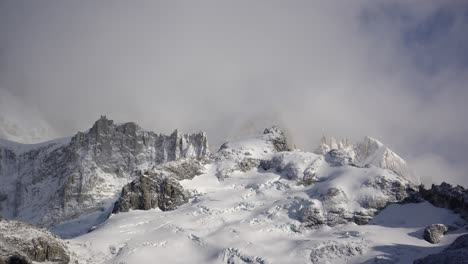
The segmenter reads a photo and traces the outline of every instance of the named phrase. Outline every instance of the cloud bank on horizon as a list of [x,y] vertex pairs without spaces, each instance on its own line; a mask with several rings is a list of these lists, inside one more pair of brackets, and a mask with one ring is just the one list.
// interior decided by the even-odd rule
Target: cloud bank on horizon
[[84,1],[74,2],[50,1],[2,0],[0,6],[0,91],[19,102],[8,104],[34,109],[35,118],[25,112],[19,119],[44,121],[51,137],[67,135],[86,128],[102,113],[117,121],[134,121],[151,130],[167,133],[176,128],[186,131],[205,130],[214,145],[276,123],[287,129],[296,145],[310,150],[323,134],[356,139],[369,135],[379,139],[405,158],[426,183],[445,180],[468,185],[467,165],[468,127],[466,120],[468,92],[468,5],[466,1],[281,1],[111,1]]

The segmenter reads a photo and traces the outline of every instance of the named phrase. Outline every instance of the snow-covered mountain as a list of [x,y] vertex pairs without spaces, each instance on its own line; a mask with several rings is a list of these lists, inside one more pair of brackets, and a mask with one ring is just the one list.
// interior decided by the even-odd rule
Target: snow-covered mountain
[[328,155],[328,157],[331,161],[336,160],[335,163],[341,165],[345,163],[354,164],[360,167],[370,166],[374,166],[389,170],[405,178],[409,178],[409,171],[407,163],[395,153],[379,141],[373,138],[367,136],[361,141],[353,144],[349,140],[345,139],[338,140],[332,137],[323,137],[320,145],[315,152],[324,155]]
[[90,233],[70,240],[74,252],[86,259],[85,263],[151,263],[155,260],[165,263],[409,263],[413,260],[437,252],[437,248],[423,239],[424,227],[436,223],[442,223],[456,230],[446,234],[440,245],[449,245],[460,233],[467,232],[460,228],[464,222],[460,217],[448,210],[435,207],[427,202],[422,202],[414,186],[399,169],[406,166],[403,160],[378,141],[368,138],[363,142],[369,146],[367,151],[346,155],[342,152],[361,148],[362,143],[340,147],[330,146],[329,150],[319,154],[289,149],[284,136],[278,128],[273,127],[257,137],[225,143],[204,166],[204,172],[192,178],[180,180],[181,188],[192,195],[187,203],[171,211],[163,211],[157,208],[149,211],[136,210],[125,213],[117,213]]
[[[185,135],[175,131],[171,136],[159,135],[142,129],[134,123],[116,124],[102,116],[89,131],[77,133],[74,137],[33,145],[23,145],[3,140],[0,145],[0,178],[4,184],[0,185],[0,212],[3,216],[49,227],[51,231],[64,237],[72,237],[67,243],[71,258],[81,263],[234,263],[410,263],[414,260],[439,252],[466,231],[464,219],[451,210],[464,210],[465,204],[457,201],[466,195],[465,190],[457,187],[445,198],[443,189],[434,188],[426,192],[410,181],[406,162],[378,140],[368,137],[360,142],[324,138],[321,145],[313,152],[291,149],[283,132],[277,127],[268,128],[259,136],[224,143],[215,153],[209,153],[207,139],[204,133]],[[424,238],[427,232],[438,240],[430,243]],[[439,206],[447,204],[449,209],[437,208],[423,198]],[[428,229],[430,225],[441,228],[439,234],[437,229]],[[85,234],[93,226],[92,231]]]
[[7,218],[16,219],[43,226],[50,227],[57,233],[64,236],[69,236],[85,232],[98,222],[105,220],[113,208],[113,204],[117,198],[123,186],[135,178],[135,171],[146,170],[164,162],[187,158],[201,159],[209,154],[207,139],[205,133],[191,134],[181,134],[177,130],[169,136],[156,134],[142,129],[134,123],[117,124],[103,116],[87,132],[79,132],[73,137],[32,145],[19,144],[4,140],[0,141],[0,178],[2,182],[0,186],[0,214]]

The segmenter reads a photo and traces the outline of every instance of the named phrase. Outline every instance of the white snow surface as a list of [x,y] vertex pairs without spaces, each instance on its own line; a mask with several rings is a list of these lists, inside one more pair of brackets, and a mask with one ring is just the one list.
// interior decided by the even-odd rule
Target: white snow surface
[[408,166],[405,160],[404,160],[381,142],[374,138],[366,136],[363,140],[352,144],[348,139],[344,139],[338,140],[332,137],[323,137],[321,144],[316,150],[315,153],[323,155],[333,149],[340,151],[350,158],[353,163],[361,167],[370,166],[375,166],[389,170],[401,176],[408,178],[410,177]]
[[[440,244],[434,245],[422,239],[423,229],[431,224],[440,223],[459,227],[465,222],[449,210],[437,208],[426,202],[400,205],[396,204],[390,205],[373,218],[369,224],[359,226],[353,223],[340,224],[333,227],[323,226],[316,229],[302,228],[299,215],[305,207],[314,206],[323,210],[341,208],[348,212],[365,212],[372,209],[364,207],[368,202],[386,198],[386,194],[365,184],[381,177],[391,181],[399,181],[406,184],[410,182],[383,163],[374,159],[364,168],[353,165],[333,166],[324,161],[324,155],[297,151],[275,153],[270,142],[257,138],[249,140],[232,142],[222,147],[215,161],[205,166],[205,173],[190,180],[181,181],[182,186],[193,194],[190,202],[173,211],[164,212],[158,209],[115,214],[91,232],[67,241],[69,246],[81,263],[91,264],[100,263],[111,264],[166,263],[411,263],[415,259],[440,251],[466,230],[461,228],[447,234]],[[245,171],[236,169],[235,165],[246,159],[268,159],[276,155],[284,155],[282,162],[292,164],[301,171],[313,166],[318,181],[308,186],[300,185],[297,180],[272,170],[265,171],[255,167]],[[380,152],[385,146],[370,142],[375,157],[381,156],[395,158]],[[331,187],[342,192],[332,200],[323,199]],[[228,176],[221,179],[217,176],[220,170],[226,171]]]
[[[197,196],[190,203],[174,211],[163,212],[159,210],[135,211],[114,215],[105,223],[92,232],[69,241],[72,249],[84,263],[172,263],[229,263],[225,255],[229,249],[235,249],[245,257],[256,258],[266,263],[360,263],[377,258],[393,260],[397,263],[409,263],[413,260],[441,250],[441,247],[449,245],[460,233],[447,234],[441,244],[433,245],[422,239],[423,229],[434,222],[454,225],[461,220],[449,210],[436,208],[428,203],[397,205],[391,205],[374,218],[369,225],[344,224],[333,227],[325,227],[314,230],[299,230],[300,222],[287,216],[300,208],[302,199],[307,199],[302,187],[298,187],[272,173],[238,173],[220,182],[209,172],[190,181],[183,180],[184,187],[198,190]],[[313,262],[310,255],[313,249],[321,248],[328,244],[340,246],[358,247],[362,248],[362,255],[351,256],[341,255],[336,252],[325,252],[323,257]]]

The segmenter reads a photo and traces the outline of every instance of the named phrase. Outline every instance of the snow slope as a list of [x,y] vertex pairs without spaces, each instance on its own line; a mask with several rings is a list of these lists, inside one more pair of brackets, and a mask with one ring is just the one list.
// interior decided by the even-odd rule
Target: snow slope
[[[278,137],[267,134],[251,139],[225,143],[213,157],[212,162],[205,165],[205,173],[190,180],[181,180],[183,187],[192,193],[191,201],[175,210],[163,212],[157,209],[116,214],[89,233],[67,241],[82,263],[225,263],[410,263],[415,259],[440,251],[466,230],[459,227],[465,222],[449,210],[434,207],[427,202],[402,204],[391,204],[408,198],[408,190],[413,184],[387,164],[402,164],[397,156],[392,156],[385,146],[368,142],[372,147],[365,159],[365,164],[346,163],[347,155],[330,154],[331,149],[323,155],[298,151],[278,151]],[[434,223],[441,223],[453,226],[456,230],[447,234],[441,244],[432,245],[421,238],[425,227]],[[373,218],[367,225],[356,225],[358,216]],[[374,217],[375,212],[390,204]]]
[[[423,230],[428,224],[441,223],[453,225],[462,221],[450,211],[434,207],[427,202],[415,204],[392,205],[385,209],[367,225],[359,226],[353,223],[344,224],[333,227],[325,226],[314,230],[300,229],[301,222],[289,216],[299,210],[308,197],[304,192],[304,187],[299,187],[273,173],[260,173],[253,171],[246,173],[235,173],[223,181],[218,181],[211,166],[207,173],[192,180],[182,181],[186,188],[197,190],[195,198],[188,204],[174,211],[163,212],[159,210],[135,211],[114,215],[105,223],[92,232],[69,241],[73,250],[86,263],[152,263],[156,260],[160,263],[250,263],[239,259],[249,259],[258,261],[252,263],[359,263],[376,258],[383,259],[392,259],[397,263],[408,263],[413,260],[441,250],[441,246],[449,245],[456,237],[459,232],[447,235],[441,245],[433,245],[421,239]],[[228,262],[230,258],[237,259],[238,262]],[[312,258],[312,252],[321,257]]]

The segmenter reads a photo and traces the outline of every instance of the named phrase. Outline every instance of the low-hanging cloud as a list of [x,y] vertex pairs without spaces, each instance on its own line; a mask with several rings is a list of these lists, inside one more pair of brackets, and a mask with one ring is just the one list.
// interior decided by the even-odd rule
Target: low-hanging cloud
[[134,121],[151,130],[167,133],[176,128],[186,131],[205,130],[214,145],[275,123],[286,128],[297,146],[307,150],[313,148],[322,134],[358,139],[366,134],[378,138],[411,162],[425,183],[444,180],[467,185],[465,150],[468,146],[468,124],[465,120],[468,76],[467,72],[468,58],[468,6],[465,1],[198,1],[74,1],[0,1],[0,87],[21,100],[23,105],[33,106],[59,135],[68,135],[87,128],[102,113],[117,121]]

